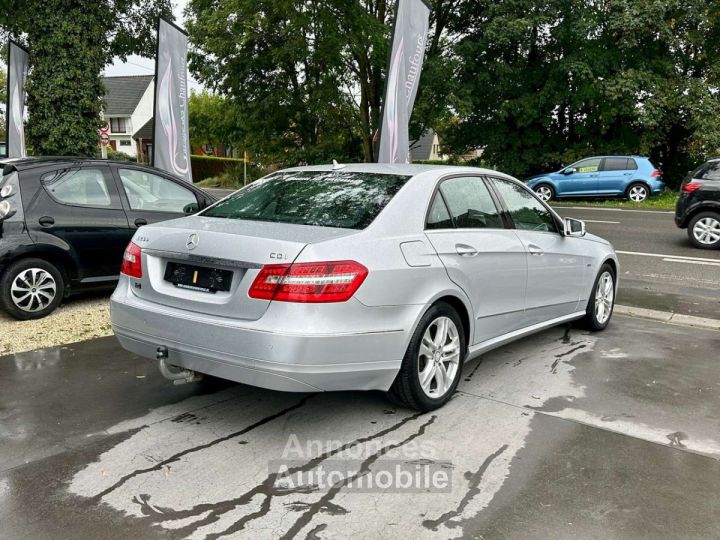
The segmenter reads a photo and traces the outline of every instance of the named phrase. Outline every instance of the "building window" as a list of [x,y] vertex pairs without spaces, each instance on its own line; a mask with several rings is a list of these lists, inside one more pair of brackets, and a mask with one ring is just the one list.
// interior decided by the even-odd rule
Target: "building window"
[[110,118],[111,132],[114,133],[127,133],[126,122],[126,118]]
[[122,146],[131,146],[131,144],[130,140],[119,140],[119,145]]

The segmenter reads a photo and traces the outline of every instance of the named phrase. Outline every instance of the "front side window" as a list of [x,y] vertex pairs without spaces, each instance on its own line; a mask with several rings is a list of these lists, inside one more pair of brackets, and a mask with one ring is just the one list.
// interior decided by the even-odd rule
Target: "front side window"
[[41,178],[41,182],[50,195],[57,201],[65,204],[109,208],[114,206],[111,194],[111,189],[106,176],[100,168],[82,168],[56,171],[44,174]]
[[192,213],[197,211],[197,199],[192,191],[168,179],[141,170],[129,169],[118,169],[124,190],[127,196],[129,205],[132,210],[138,210],[179,213]]
[[592,158],[580,161],[574,164],[569,167],[579,173],[590,173],[597,172],[599,169],[601,161],[601,158]]
[[554,218],[548,209],[526,189],[510,181],[498,179],[492,179],[497,191],[504,201],[510,215],[515,225],[516,229],[547,232],[558,232],[557,225]]
[[603,165],[603,171],[622,171],[632,169],[627,162],[632,161],[627,158],[606,158]]
[[457,228],[503,228],[502,219],[482,178],[476,177],[456,177],[441,182],[440,189],[447,203],[450,212]]
[[261,221],[354,229],[364,229],[375,219],[410,177],[406,176],[359,172],[298,171],[277,173],[257,181],[203,212],[204,216],[220,218]]

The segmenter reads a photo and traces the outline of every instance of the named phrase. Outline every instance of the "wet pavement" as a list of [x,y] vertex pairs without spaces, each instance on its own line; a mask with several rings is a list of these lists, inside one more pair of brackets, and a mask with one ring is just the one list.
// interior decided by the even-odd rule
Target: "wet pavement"
[[[356,537],[587,538],[720,537],[720,333],[616,316],[606,333],[596,334],[560,327],[505,347],[466,365],[458,394],[444,409],[423,415],[392,406],[380,393],[285,394],[211,380],[175,387],[161,378],[153,363],[125,353],[109,338],[0,358],[0,538],[319,538]],[[446,477],[447,482],[428,483],[417,475],[409,490],[381,484],[381,472],[398,468]],[[338,472],[331,482],[311,473]],[[372,479],[376,484],[357,489],[359,483]],[[291,474],[281,478],[277,467]]]

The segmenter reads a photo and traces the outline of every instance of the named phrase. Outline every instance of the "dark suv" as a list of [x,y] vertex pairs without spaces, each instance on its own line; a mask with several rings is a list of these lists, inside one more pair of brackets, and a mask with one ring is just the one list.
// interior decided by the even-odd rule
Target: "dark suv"
[[124,250],[134,233],[140,226],[194,213],[215,201],[212,196],[178,178],[158,170],[133,163],[103,160],[68,158],[29,158],[0,161],[0,307],[15,318],[28,319],[40,318],[52,312],[66,295],[88,289],[111,288],[116,284]]
[[720,248],[720,157],[708,161],[687,176],[681,185],[681,195],[677,203],[675,219],[676,225],[681,228],[687,228],[690,240],[695,247],[706,249]]

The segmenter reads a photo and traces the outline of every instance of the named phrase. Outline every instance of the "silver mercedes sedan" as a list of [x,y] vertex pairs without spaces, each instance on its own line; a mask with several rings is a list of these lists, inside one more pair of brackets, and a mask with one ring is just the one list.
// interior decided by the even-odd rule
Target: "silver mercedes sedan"
[[590,330],[604,330],[611,318],[617,286],[618,260],[609,242],[586,233],[582,221],[562,219],[519,181],[493,170],[444,166],[362,164],[336,165],[286,169],[257,181],[195,215],[140,228],[125,252],[119,284],[111,299],[112,327],[122,346],[135,354],[158,359],[163,375],[178,382],[191,381],[204,374],[275,390],[302,392],[346,390],[382,390],[411,408],[428,411],[444,405],[456,389],[464,362],[498,346],[558,324],[579,320]]

